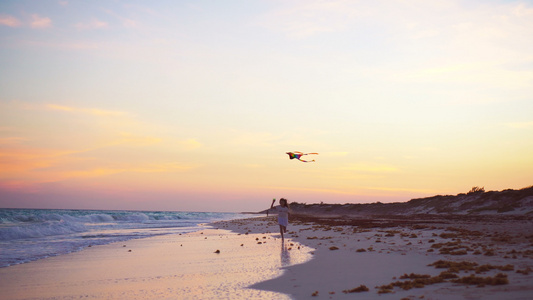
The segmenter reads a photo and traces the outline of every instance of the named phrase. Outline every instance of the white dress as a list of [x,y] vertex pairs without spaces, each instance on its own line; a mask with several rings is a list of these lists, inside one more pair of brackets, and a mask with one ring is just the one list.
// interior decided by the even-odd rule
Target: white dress
[[276,206],[276,210],[278,214],[278,224],[284,226],[288,226],[288,220],[289,208],[287,207],[280,206]]

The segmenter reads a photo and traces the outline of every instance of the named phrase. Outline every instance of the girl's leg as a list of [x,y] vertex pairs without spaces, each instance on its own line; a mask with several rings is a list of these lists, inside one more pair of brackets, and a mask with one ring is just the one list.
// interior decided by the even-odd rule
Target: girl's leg
[[284,239],[284,234],[283,227],[285,226],[279,225],[280,227],[280,231],[282,239],[283,241]]

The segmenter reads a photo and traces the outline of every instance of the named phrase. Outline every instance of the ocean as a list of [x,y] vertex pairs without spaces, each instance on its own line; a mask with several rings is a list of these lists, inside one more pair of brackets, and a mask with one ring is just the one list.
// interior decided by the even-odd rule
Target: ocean
[[249,217],[249,215],[236,213],[195,212],[138,211],[70,210],[30,209],[0,209],[0,268],[82,250],[87,247],[161,235],[186,233],[201,230],[201,224],[222,220],[228,220]]

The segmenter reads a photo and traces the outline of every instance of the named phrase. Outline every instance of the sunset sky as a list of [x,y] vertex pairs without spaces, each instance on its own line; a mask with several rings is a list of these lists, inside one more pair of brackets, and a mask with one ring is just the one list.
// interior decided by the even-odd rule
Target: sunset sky
[[[435,195],[464,193],[474,186],[484,186],[486,190],[517,189],[533,185],[533,1],[476,0],[454,1],[311,1],[247,1],[1,1],[0,6],[0,207],[220,211],[255,211],[268,208],[272,198],[286,197],[291,201],[310,203],[347,203],[394,202]],[[320,152],[313,164],[288,159],[287,151]]]

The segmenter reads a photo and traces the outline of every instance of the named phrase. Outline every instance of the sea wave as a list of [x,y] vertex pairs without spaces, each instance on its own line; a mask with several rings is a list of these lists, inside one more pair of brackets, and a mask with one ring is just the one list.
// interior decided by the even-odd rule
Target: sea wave
[[158,211],[108,211],[86,210],[49,210],[27,209],[0,209],[0,267],[27,262],[46,257],[59,255],[79,250],[92,245],[99,245],[159,235],[183,233],[199,230],[199,224],[212,222],[218,220],[227,220],[245,217],[245,215],[233,213],[172,212]]
[[0,227],[0,241],[45,237],[48,236],[63,235],[75,233],[86,232],[88,229],[84,224],[76,222],[58,221],[46,221],[44,222],[35,222],[30,224],[26,224],[18,226],[6,226]]
[[14,210],[4,209],[0,211],[0,240],[9,240],[35,238],[86,232],[97,228],[102,229],[160,228],[183,227],[226,217],[229,214],[221,213],[173,212],[142,212],[120,211],[93,211],[71,210]]

